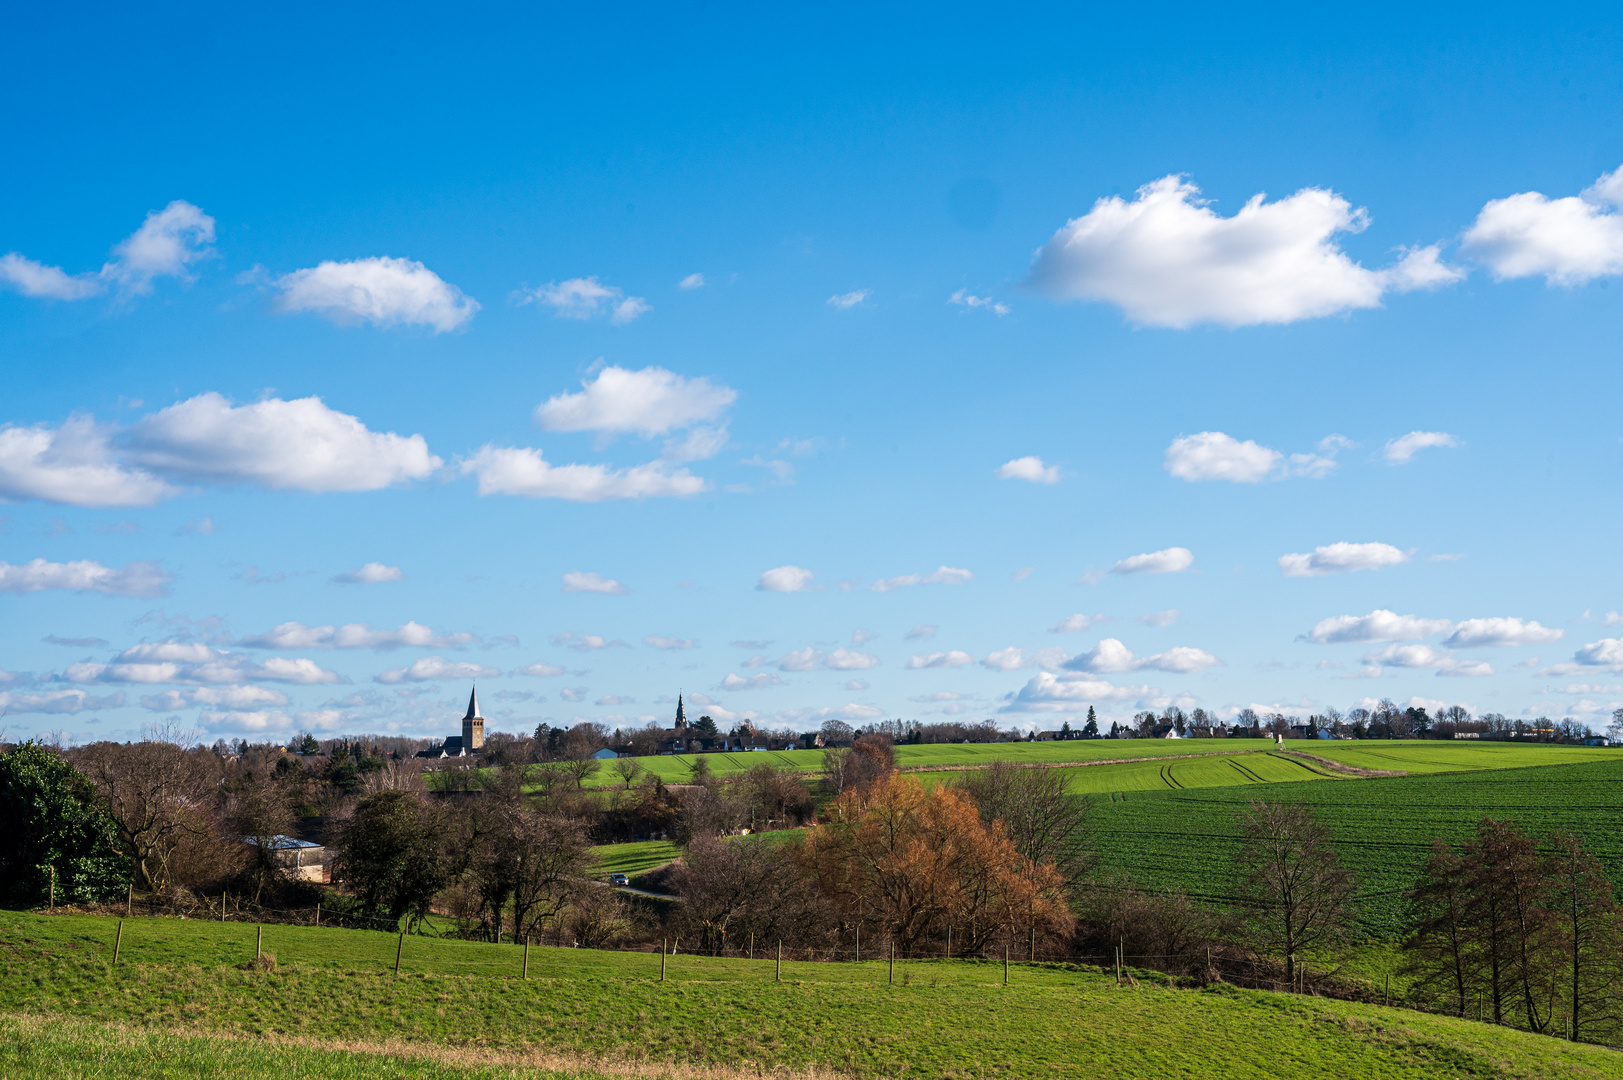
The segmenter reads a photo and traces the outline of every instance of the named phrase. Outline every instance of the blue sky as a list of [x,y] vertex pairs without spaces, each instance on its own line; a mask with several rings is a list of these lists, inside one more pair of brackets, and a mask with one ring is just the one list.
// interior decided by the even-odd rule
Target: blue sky
[[988,719],[1020,727],[1169,706],[1306,712],[1382,698],[1601,722],[1623,703],[1623,591],[1618,565],[1623,228],[1623,19],[1610,9],[1365,9],[1356,21],[1172,7],[1158,17],[1086,9],[814,8],[776,13],[712,4],[588,15],[572,9],[286,9],[275,20],[178,7],[161,16],[89,7],[11,13],[0,39],[5,169],[0,204],[0,699],[9,733],[123,738],[170,716],[211,736],[449,731],[475,675],[493,727],[667,719],[679,689],[717,718],[809,729],[830,718]]

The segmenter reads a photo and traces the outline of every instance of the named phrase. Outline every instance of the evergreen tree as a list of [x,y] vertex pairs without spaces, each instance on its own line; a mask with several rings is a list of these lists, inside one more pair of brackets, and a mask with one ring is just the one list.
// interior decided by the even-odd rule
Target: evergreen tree
[[1096,739],[1100,737],[1100,733],[1094,706],[1089,706],[1087,718],[1083,730],[1083,738],[1088,739]]
[[116,828],[104,803],[84,776],[48,748],[29,741],[0,756],[0,901],[29,905],[43,903],[49,894],[54,869],[56,901],[88,901],[122,896],[130,881],[129,858],[118,848]]

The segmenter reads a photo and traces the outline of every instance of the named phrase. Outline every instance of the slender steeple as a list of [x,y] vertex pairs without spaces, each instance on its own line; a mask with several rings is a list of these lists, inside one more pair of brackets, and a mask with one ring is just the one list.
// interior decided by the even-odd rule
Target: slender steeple
[[684,728],[687,724],[682,696],[679,692],[678,706],[674,724],[674,728]]
[[479,712],[476,685],[471,694],[467,711],[462,722],[462,748],[465,753],[479,750],[484,744],[484,719]]

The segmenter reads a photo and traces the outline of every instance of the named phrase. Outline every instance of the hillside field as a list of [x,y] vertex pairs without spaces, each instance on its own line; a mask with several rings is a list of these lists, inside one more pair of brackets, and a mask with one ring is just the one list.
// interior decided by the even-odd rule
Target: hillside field
[[1217,987],[1175,990],[1150,975],[1128,988],[1093,970],[1017,964],[1006,987],[1000,963],[930,961],[900,964],[894,985],[884,963],[788,963],[779,984],[771,960],[671,957],[661,984],[656,954],[533,948],[528,979],[520,979],[521,947],[410,938],[399,978],[392,974],[396,937],[367,931],[266,926],[265,948],[279,957],[274,973],[243,970],[254,951],[253,926],[161,919],[127,920],[120,965],[109,965],[115,919],[0,913],[0,1075],[19,1078],[262,1075],[309,1078],[546,1076],[550,1075],[739,1076],[769,1072],[809,1076],[1040,1077],[1044,1076],[1365,1079],[1623,1077],[1623,1054],[1472,1022],[1344,1002]]

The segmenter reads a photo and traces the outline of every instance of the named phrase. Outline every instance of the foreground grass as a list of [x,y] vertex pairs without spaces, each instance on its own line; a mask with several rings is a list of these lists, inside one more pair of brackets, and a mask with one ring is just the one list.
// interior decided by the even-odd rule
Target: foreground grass
[[[1056,967],[1018,967],[1004,988],[1001,964],[923,962],[901,965],[892,986],[885,963],[786,964],[785,983],[773,982],[773,962],[677,956],[659,983],[657,956],[532,948],[529,980],[518,978],[522,949],[412,939],[401,978],[392,975],[394,939],[365,931],[267,927],[266,947],[282,961],[272,974],[237,967],[252,954],[252,928],[177,920],[128,920],[120,966],[109,965],[112,924],[107,920],[0,913],[0,1012],[5,1076],[201,1076],[276,1073],[280,1076],[519,1076],[536,1053],[601,1071],[644,1065],[643,1075],[691,1075],[692,1070],[831,1072],[857,1076],[1044,1077],[1059,1073],[1107,1077],[1305,1078],[1620,1077],[1623,1057],[1615,1052],[1463,1021],[1354,1004],[1217,987],[1197,992],[1152,984],[1120,989],[1099,973]],[[348,1073],[321,1054],[338,1045],[369,1053]],[[84,1072],[64,1071],[38,1046],[55,1047]],[[71,1018],[44,1026],[16,1016]]]

